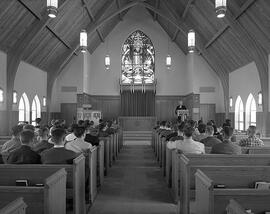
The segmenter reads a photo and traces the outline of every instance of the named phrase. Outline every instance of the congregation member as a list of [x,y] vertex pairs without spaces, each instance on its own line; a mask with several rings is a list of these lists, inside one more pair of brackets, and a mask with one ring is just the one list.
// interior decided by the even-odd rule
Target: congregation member
[[211,153],[214,154],[241,154],[241,148],[240,146],[236,144],[231,141],[231,136],[232,138],[234,130],[232,127],[226,126],[224,127],[223,128],[223,132],[224,136],[223,138],[223,142],[215,145],[212,148]]
[[199,122],[198,129],[199,134],[194,135],[193,139],[196,141],[198,141],[198,142],[207,137],[206,132],[205,134],[206,130],[206,124],[205,124],[201,122],[203,121]]
[[71,164],[73,163],[73,159],[77,157],[79,155],[78,154],[70,150],[67,150],[64,145],[65,143],[65,139],[66,131],[63,129],[59,128],[55,128],[54,130],[53,128],[51,132],[52,136],[52,142],[54,143],[54,147],[53,147],[50,149],[46,150],[41,153],[41,160],[43,164]]
[[172,127],[172,129],[170,133],[166,136],[166,141],[169,141],[171,138],[179,136],[178,135],[178,125],[176,124],[175,123]]
[[242,147],[259,147],[264,146],[264,145],[263,141],[256,137],[256,126],[251,125],[251,127],[250,125],[247,131],[248,137],[246,138],[244,138],[239,141],[239,145]]
[[221,142],[218,138],[214,137],[214,127],[209,125],[207,126],[206,127],[206,135],[207,137],[202,139],[202,140],[199,141],[205,145],[205,147],[212,147],[217,144],[221,143]]
[[40,127],[38,131],[38,136],[37,138],[38,142],[37,144],[33,146],[33,150],[40,154],[42,152],[45,150],[52,148],[54,145],[52,143],[48,142],[49,134],[49,129],[46,127]]
[[177,149],[185,153],[202,154],[206,153],[205,152],[205,148],[204,144],[201,143],[193,140],[192,137],[194,130],[194,128],[189,126],[185,126],[184,131],[183,129],[184,135],[184,140],[179,142],[177,145]]
[[184,136],[183,131],[185,124],[183,121],[179,126],[178,124],[178,128],[177,132],[178,136],[174,137],[171,138],[167,144],[167,148],[170,149],[176,149],[178,148],[178,144],[182,141],[184,140]]
[[83,126],[76,126],[73,131],[74,134],[76,138],[72,141],[69,142],[65,144],[65,148],[68,150],[70,150],[76,153],[81,153],[86,154],[88,150],[90,150],[92,147],[92,145],[84,140],[85,138],[85,127]]
[[98,129],[94,128],[94,122],[92,121],[91,120],[89,124],[86,128],[86,132],[84,141],[85,141],[92,144],[92,146],[98,146],[99,144],[99,140],[98,136],[99,132],[98,134]]
[[30,130],[23,130],[20,134],[20,138],[21,144],[20,148],[16,149],[16,150],[10,153],[7,159],[7,163],[12,164],[40,164],[41,162],[41,160],[40,155],[31,149],[31,144],[33,143],[34,137],[34,132]]
[[74,129],[79,125],[77,124],[72,124],[69,131],[70,131],[70,133],[66,135],[65,140],[67,142],[68,142],[72,141],[76,139],[76,137],[74,133]]
[[10,140],[3,144],[1,151],[1,153],[3,157],[4,161],[5,161],[9,154],[15,150],[21,147],[20,134],[23,130],[23,125],[17,125],[13,127],[12,128],[12,136],[11,140]]

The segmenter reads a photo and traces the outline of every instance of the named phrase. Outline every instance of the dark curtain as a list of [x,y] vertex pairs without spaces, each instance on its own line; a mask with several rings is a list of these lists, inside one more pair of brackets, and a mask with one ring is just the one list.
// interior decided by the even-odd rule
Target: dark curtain
[[121,94],[121,115],[124,116],[154,116],[155,114],[155,95],[154,91],[145,91],[144,93],[141,91],[134,91],[133,93],[130,91],[123,91]]

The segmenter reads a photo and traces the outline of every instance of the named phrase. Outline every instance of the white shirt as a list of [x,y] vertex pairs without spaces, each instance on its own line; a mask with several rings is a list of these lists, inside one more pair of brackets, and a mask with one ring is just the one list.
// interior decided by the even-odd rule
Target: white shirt
[[183,153],[187,153],[200,154],[204,154],[205,152],[205,148],[204,144],[201,143],[193,140],[192,138],[185,138],[183,141],[179,140],[180,141],[175,141],[176,143],[176,148],[179,150],[183,151]]
[[74,151],[76,153],[83,153],[88,152],[86,151],[92,148],[92,145],[91,144],[84,141],[84,139],[80,138],[78,138],[74,140],[67,143],[66,142],[65,148],[69,150]]
[[72,133],[68,134],[65,138],[65,141],[70,142],[68,141],[72,141],[76,139],[76,135],[75,137],[74,133]]

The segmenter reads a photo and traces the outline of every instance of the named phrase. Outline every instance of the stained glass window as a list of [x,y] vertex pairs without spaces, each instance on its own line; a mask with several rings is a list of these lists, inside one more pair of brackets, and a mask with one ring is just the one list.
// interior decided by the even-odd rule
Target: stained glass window
[[155,61],[155,52],[154,47],[149,37],[139,30],[137,30],[130,35],[125,42],[122,47],[122,83],[132,83],[136,84],[149,83],[154,83]]
[[256,125],[256,102],[252,94],[249,94],[246,105],[246,129],[251,125],[257,126]]

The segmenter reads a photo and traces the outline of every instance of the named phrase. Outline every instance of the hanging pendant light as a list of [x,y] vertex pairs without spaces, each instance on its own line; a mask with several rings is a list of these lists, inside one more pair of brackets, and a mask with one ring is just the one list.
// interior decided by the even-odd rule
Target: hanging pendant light
[[258,105],[261,106],[262,104],[262,94],[261,90],[258,94]]
[[233,98],[231,96],[229,99],[229,106],[232,110],[233,104]]
[[84,53],[86,52],[87,48],[87,34],[86,30],[81,30],[80,35],[80,44],[81,52]]
[[195,32],[194,30],[190,30],[188,34],[188,49],[189,53],[193,53],[195,50]]
[[47,6],[48,16],[52,18],[55,18],[57,14],[58,10],[57,12],[58,4],[58,0],[47,0]]
[[105,66],[106,70],[109,70],[110,66],[110,56],[107,54],[105,57]]
[[215,0],[215,7],[217,18],[221,18],[225,17],[225,12],[226,14],[227,5],[226,7],[227,1],[225,0]]
[[167,69],[171,69],[172,60],[170,55],[168,54],[166,58],[166,65]]

